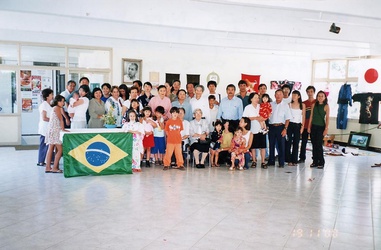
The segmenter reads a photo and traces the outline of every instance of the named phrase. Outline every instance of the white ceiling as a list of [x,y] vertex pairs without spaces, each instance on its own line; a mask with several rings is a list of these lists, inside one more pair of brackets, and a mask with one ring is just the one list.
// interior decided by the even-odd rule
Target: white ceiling
[[[314,57],[351,57],[381,54],[381,19],[378,15],[381,11],[381,0],[346,1],[336,0],[255,1],[245,0],[139,0],[72,0],[58,1],[46,0],[0,0],[0,32],[40,32],[44,34],[82,36],[86,39],[99,38],[157,42],[182,45],[210,46],[234,49],[274,52],[295,53],[307,53]],[[333,21],[342,29],[339,35],[328,31]]]

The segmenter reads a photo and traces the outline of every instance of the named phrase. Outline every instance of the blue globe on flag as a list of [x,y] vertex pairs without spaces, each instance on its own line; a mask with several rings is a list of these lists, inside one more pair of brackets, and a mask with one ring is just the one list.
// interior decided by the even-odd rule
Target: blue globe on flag
[[88,163],[96,167],[102,166],[104,164],[110,159],[110,149],[105,143],[101,142],[95,142],[91,144],[90,144],[86,150],[85,156]]

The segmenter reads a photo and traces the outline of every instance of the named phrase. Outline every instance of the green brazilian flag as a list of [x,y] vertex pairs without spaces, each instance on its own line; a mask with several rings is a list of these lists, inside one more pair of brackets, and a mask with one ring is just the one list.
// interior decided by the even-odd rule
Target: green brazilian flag
[[122,174],[132,174],[132,135],[129,133],[80,133],[65,133],[63,139],[64,176],[69,177],[89,175],[99,175]]

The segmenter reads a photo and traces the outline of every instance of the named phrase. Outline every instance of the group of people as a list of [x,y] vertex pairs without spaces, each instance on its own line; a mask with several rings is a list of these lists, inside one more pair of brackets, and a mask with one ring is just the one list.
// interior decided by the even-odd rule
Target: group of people
[[[163,171],[173,167],[184,171],[184,159],[190,151],[196,168],[205,168],[205,160],[210,152],[211,167],[219,167],[222,163],[227,162],[230,170],[239,170],[248,169],[250,160],[252,159],[251,167],[257,167],[257,153],[261,160],[260,165],[263,169],[275,164],[275,149],[278,154],[279,167],[283,168],[286,162],[290,167],[306,161],[306,146],[309,134],[313,147],[313,162],[310,167],[324,168],[324,162],[322,142],[328,130],[329,108],[324,91],[319,91],[315,100],[315,87],[309,86],[306,90],[309,99],[303,102],[299,91],[295,90],[291,93],[291,86],[285,85],[275,91],[274,101],[268,96],[266,84],[260,84],[257,92],[248,92],[249,82],[244,80],[238,82],[239,93],[236,95],[236,86],[232,84],[227,85],[226,90],[227,96],[223,98],[216,91],[217,84],[214,80],[207,83],[207,91],[202,84],[186,83],[186,89],[181,89],[181,82],[177,80],[157,87],[157,95],[152,94],[152,83],[136,80],[130,88],[125,85],[115,86],[105,83],[99,88],[94,88],[90,97],[89,80],[85,76],[79,80],[79,89],[75,92],[76,82],[71,80],[67,83],[66,90],[53,99],[53,90],[47,89],[42,91],[43,102],[40,106],[40,145],[38,165],[46,166],[46,172],[61,172],[58,167],[58,161],[62,154],[62,146],[56,133],[67,128],[100,128],[104,126],[104,115],[110,113],[114,116],[117,126],[126,132],[133,134],[133,156],[132,167],[134,171],[141,171],[143,155],[146,154],[146,167],[150,167],[150,159],[158,165],[163,165]],[[53,169],[50,164],[54,148],[56,152]],[[300,153],[298,161],[300,136],[302,140]],[[266,149],[269,149],[268,161],[266,162]]]

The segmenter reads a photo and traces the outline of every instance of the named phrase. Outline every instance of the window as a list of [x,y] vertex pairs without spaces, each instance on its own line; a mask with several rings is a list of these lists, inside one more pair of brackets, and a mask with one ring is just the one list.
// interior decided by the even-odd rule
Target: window
[[109,69],[111,64],[110,61],[110,50],[83,49],[69,48],[68,50],[69,58],[69,67],[72,68],[82,68],[105,69]]
[[8,114],[17,113],[16,86],[16,71],[8,70],[0,70],[0,90],[1,88],[0,95],[0,114]]
[[21,65],[26,66],[34,66],[55,67],[65,67],[65,47],[59,47],[37,46],[21,46]]
[[17,45],[1,44],[0,45],[0,64],[3,65],[18,65],[18,47]]

